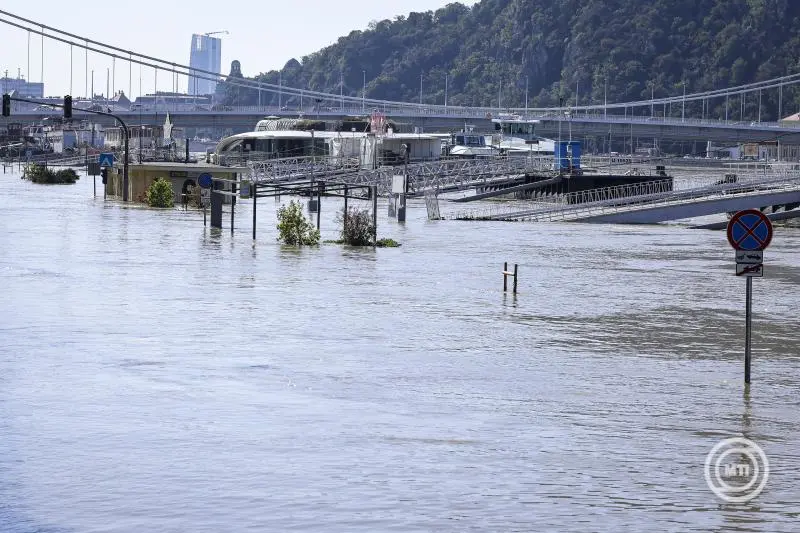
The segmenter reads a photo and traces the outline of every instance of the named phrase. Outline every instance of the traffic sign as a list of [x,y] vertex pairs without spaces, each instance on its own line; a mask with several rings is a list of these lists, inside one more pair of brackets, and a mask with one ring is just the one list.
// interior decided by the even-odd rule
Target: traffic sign
[[213,176],[208,173],[202,173],[198,178],[198,184],[202,189],[207,189],[212,187]]
[[769,246],[772,238],[773,230],[771,222],[767,216],[757,209],[748,209],[734,214],[728,222],[727,231],[727,237],[730,244],[735,250],[746,251],[756,251],[763,250]]
[[101,153],[99,156],[99,165],[102,167],[112,167],[114,162],[114,153]]
[[736,268],[736,275],[743,277],[763,277],[763,264],[747,264],[737,263]]
[[406,182],[405,175],[392,175],[392,194],[404,194],[406,191]]
[[764,254],[762,250],[752,251],[742,251],[736,250],[735,255],[736,263],[745,265],[762,264],[763,262],[763,254]]

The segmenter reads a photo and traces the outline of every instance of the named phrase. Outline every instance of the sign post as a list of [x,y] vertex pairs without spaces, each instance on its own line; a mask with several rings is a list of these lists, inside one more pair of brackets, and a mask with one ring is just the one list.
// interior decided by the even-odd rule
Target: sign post
[[748,209],[734,214],[729,221],[727,228],[727,239],[735,251],[736,267],[736,276],[746,276],[746,313],[745,320],[746,324],[745,339],[745,384],[751,384],[751,341],[752,319],[752,277],[763,277],[763,250],[769,246],[773,235],[773,228],[770,219],[757,209]]

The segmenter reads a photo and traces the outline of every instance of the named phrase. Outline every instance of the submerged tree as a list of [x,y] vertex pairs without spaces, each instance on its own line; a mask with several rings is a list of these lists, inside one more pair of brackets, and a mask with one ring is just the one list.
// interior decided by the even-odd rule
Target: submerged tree
[[319,243],[320,233],[304,216],[300,202],[292,200],[288,206],[282,205],[277,212],[278,223],[277,228],[279,232],[278,240],[289,245],[315,245]]

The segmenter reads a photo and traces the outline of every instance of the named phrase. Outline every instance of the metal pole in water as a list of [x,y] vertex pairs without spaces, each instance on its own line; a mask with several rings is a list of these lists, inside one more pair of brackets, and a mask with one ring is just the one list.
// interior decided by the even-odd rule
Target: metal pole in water
[[377,197],[378,189],[377,185],[372,185],[371,188],[373,208],[373,217],[374,239],[374,244],[377,245],[377,202],[378,204]]
[[343,227],[345,235],[347,234],[347,228],[348,206],[348,186],[346,183],[344,186],[344,206]]
[[514,266],[514,270],[513,289],[513,293],[516,294],[517,290],[517,280],[518,266],[516,263]]
[[752,316],[752,277],[747,277],[746,282],[746,321],[745,344],[745,384],[751,384],[751,338]]
[[320,228],[321,208],[322,185],[321,183],[317,183],[317,218],[316,223],[317,229],[319,232]]
[[253,240],[256,241],[256,225],[257,203],[257,186],[254,180],[251,186],[252,187],[253,199]]
[[503,292],[507,292],[507,276],[506,272],[508,271],[508,263],[504,261],[503,274]]
[[235,195],[237,191],[236,185],[231,183],[231,191],[233,194],[231,197],[231,232],[234,233],[234,215],[236,199]]

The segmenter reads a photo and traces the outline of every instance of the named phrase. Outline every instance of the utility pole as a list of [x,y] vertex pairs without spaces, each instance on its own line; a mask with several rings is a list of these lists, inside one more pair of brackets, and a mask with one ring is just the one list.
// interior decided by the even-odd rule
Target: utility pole
[[783,86],[782,82],[779,86],[779,90],[778,115],[778,121],[782,120],[782,84]]
[[725,110],[725,121],[727,122],[728,120],[729,94],[726,93]]
[[279,99],[278,106],[279,110],[282,109],[282,73],[283,72],[279,71]]
[[365,70],[362,70],[363,81],[362,96],[362,115],[365,111],[365,95],[366,85]]
[[423,75],[421,72],[420,77],[420,93],[419,102],[421,106],[422,104],[422,99],[423,81]]
[[607,118],[607,78],[605,78],[604,81],[604,119]]
[[651,80],[650,86],[651,84],[651,101],[650,105],[651,109],[651,119],[654,115],[654,84]]
[[340,69],[340,110],[343,110],[343,71],[344,70]]
[[445,76],[445,91],[444,102],[445,110],[447,107],[448,85],[448,74],[446,71]]

